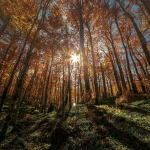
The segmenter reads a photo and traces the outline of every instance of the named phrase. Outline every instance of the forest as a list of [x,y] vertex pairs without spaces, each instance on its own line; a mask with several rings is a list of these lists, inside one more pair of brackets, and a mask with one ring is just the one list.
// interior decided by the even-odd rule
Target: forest
[[0,0],[0,149],[5,150],[101,150],[105,149],[112,150],[146,150],[150,149],[150,0]]

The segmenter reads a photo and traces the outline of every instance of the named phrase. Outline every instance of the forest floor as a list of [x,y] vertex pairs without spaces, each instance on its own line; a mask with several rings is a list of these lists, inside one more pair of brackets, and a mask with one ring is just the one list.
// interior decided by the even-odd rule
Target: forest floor
[[[72,107],[71,111],[65,119],[63,116],[55,111],[47,114],[41,114],[37,111],[33,111],[33,109],[29,108],[25,115],[21,118],[17,127],[16,127],[14,131],[12,126],[10,126],[5,139],[0,144],[0,150],[149,150],[150,148],[150,100],[143,100],[135,102],[128,104],[125,103],[119,106],[115,106],[112,102],[105,100],[103,104],[96,106],[94,105],[90,106],[82,104],[78,104],[76,107]],[[3,112],[0,117],[0,129],[4,122],[5,112]]]

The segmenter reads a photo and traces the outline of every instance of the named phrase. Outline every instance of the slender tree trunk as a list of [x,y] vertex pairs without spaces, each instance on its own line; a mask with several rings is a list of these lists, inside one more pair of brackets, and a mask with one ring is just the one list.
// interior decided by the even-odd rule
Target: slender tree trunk
[[117,53],[113,43],[112,42],[112,46],[114,53],[114,57],[115,55],[117,65],[119,70],[121,80],[123,91],[127,91],[127,88],[126,83],[124,77],[124,76],[121,65],[119,61]]
[[39,86],[38,93],[37,97],[39,101],[39,107],[41,113],[42,111],[42,102],[43,90],[42,92],[43,88],[43,83],[41,78],[43,77],[41,75],[40,79],[39,83],[40,81],[39,85],[40,84]]
[[105,34],[106,37],[110,43],[112,47],[112,49],[114,53],[115,59],[116,57],[116,62],[118,67],[121,80],[122,86],[124,92],[127,91],[126,83],[124,77],[124,76],[121,65],[118,58],[118,53],[117,55],[116,49],[114,43],[113,36],[111,32],[111,25],[110,28],[110,32],[109,30],[110,38]]
[[131,52],[134,57],[138,63],[145,77],[147,76],[147,73],[144,68],[142,64],[136,55],[131,47],[129,48],[131,48]]
[[150,22],[149,13],[147,16],[147,14],[141,5],[139,5],[140,8],[144,16],[147,20],[147,21],[150,26]]
[[26,87],[22,100],[22,102],[25,101],[26,98],[31,96],[29,95],[31,94],[27,94],[30,93],[32,91],[32,87],[34,82],[34,78],[36,77],[38,69],[37,65],[32,76],[27,87]]
[[109,82],[111,91],[111,96],[113,96],[114,95],[113,90],[112,81],[110,76],[110,78]]
[[[68,70],[68,79],[67,84],[67,88],[66,92],[67,90],[65,97],[65,103],[64,106],[65,104],[64,108],[67,104],[68,102],[69,104],[69,109],[71,109],[72,105],[71,98],[72,100],[71,87],[71,67],[70,60],[70,56],[67,56],[68,60],[69,60],[67,64]],[[69,49],[68,34],[68,29],[66,25],[66,45],[67,53],[71,52],[70,51]]]
[[34,45],[36,37],[40,30],[40,28],[38,28],[35,33],[31,43],[29,51],[28,50],[24,66],[22,71],[21,72],[18,82],[17,87],[15,94],[16,96],[17,94],[17,97],[13,97],[13,101],[16,101],[17,99],[18,97],[18,99],[15,111],[14,119],[14,123],[18,122],[17,121],[18,116],[21,102],[22,98],[22,96],[23,88],[26,76],[28,70],[29,64],[32,54],[32,52]]
[[[64,64],[65,66],[64,61],[63,59],[63,75],[62,73],[63,77],[62,82],[62,88],[61,95],[62,107],[64,111],[65,105],[65,97],[68,93],[68,88],[67,90],[66,94],[67,93],[65,96],[65,69]],[[68,95],[67,98],[68,100]]]
[[81,72],[81,67],[79,70],[79,78],[80,90],[80,95],[81,103],[84,103],[84,98],[82,98],[84,94],[83,88],[82,85]]
[[[112,66],[115,79],[117,85],[118,91],[118,93],[122,93],[122,88],[119,82],[119,76],[117,72],[116,67],[112,58],[111,59],[112,56],[109,57],[109,58]],[[110,53],[110,50],[107,46],[107,48]]]
[[110,95],[110,88],[108,78],[107,76],[106,81],[106,87],[107,95],[107,99]]
[[132,92],[131,83],[130,85],[131,81],[130,83],[128,72],[127,67],[125,67],[126,72],[126,76],[128,87],[129,91]]
[[37,13],[36,18],[35,18],[33,23],[30,29],[26,38],[22,49],[16,62],[13,68],[13,70],[10,76],[6,86],[2,94],[2,99],[0,105],[0,112],[1,112],[3,105],[7,95],[7,93],[9,89],[12,82],[13,78],[15,74],[15,72],[19,64],[25,48],[27,42],[31,33],[36,22],[37,21],[40,10],[40,8]]
[[132,55],[130,46],[128,40],[127,41],[128,46],[129,50],[129,53],[134,66],[139,82],[140,80],[140,85],[143,93],[146,93],[146,89],[142,80],[142,78],[141,78],[139,73],[135,62]]
[[148,0],[140,0],[140,1],[143,5],[148,14],[150,15],[150,1]]
[[88,71],[88,62],[87,57],[85,53],[84,44],[84,29],[83,16],[82,7],[80,3],[79,13],[80,17],[79,15],[80,27],[80,45],[82,53],[83,59],[83,64],[84,76],[85,88],[86,92],[85,90],[86,98],[85,96],[86,100],[86,101],[90,100],[91,96],[90,89],[90,85]]
[[43,113],[44,112],[45,102],[45,95],[46,91],[45,93],[46,89],[47,80],[48,76],[47,78],[48,74],[47,76],[48,72],[49,64],[49,60],[47,60],[45,68],[44,76],[43,85],[42,93],[42,97],[41,102],[42,100],[41,104],[42,102],[42,107],[41,112]]
[[115,16],[115,21],[120,35],[122,42],[125,52],[126,56],[127,67],[128,69],[130,79],[133,92],[134,93],[138,93],[138,91],[135,83],[133,79],[132,73],[130,67],[130,63],[129,62],[127,49],[124,42],[123,36],[118,23],[117,16]]
[[[79,79],[80,75],[78,74],[77,89],[77,103],[81,102],[80,101],[80,83]],[[79,66],[78,65],[78,67],[79,67]]]
[[75,81],[74,94],[74,100],[76,104],[77,100],[76,102],[77,93],[77,89],[76,91],[77,83],[76,85],[77,79],[77,74],[75,72]]
[[69,98],[68,96],[69,102],[69,108],[71,109],[72,104],[71,101],[72,96],[71,93],[71,79],[70,66],[70,62],[68,62],[68,90]]
[[103,85],[103,98],[107,98],[107,94],[106,85],[105,76],[104,69],[102,63],[100,64],[101,68],[102,75]]
[[[121,65],[118,58],[118,55],[115,48],[113,41],[111,41],[112,48],[114,53],[115,59],[116,57],[116,61],[119,71],[121,80],[123,91],[127,91],[126,83],[124,77],[124,76]],[[112,38],[112,36],[110,37]],[[114,39],[112,39],[112,40],[113,40]]]
[[[133,17],[129,12],[127,12],[121,3],[120,0],[117,0],[126,16],[130,19],[134,27],[137,34],[142,47],[144,53],[146,58],[149,65],[150,67],[150,53],[147,47],[147,43],[145,38],[140,30]],[[146,5],[143,6],[146,6],[147,3],[149,5],[147,5],[149,9],[150,12],[149,3],[149,2],[145,0],[141,0]]]
[[[145,71],[147,75],[149,75],[148,67],[150,66],[147,64],[147,60],[145,59],[145,56],[144,56],[139,52],[136,49],[133,50],[136,51],[138,55],[139,55],[138,58],[140,60],[140,63],[141,61],[144,62],[142,63],[143,64],[143,68],[145,68]],[[141,60],[140,57],[143,59]],[[141,56],[139,57],[139,56]],[[135,53],[135,52],[134,52]],[[143,61],[142,61],[143,60]]]
[[44,105],[44,113],[46,113],[47,102],[48,96],[48,90],[49,84],[51,73],[52,68],[53,64],[53,58],[54,56],[52,54],[52,58],[50,67],[48,75],[46,84],[45,93],[44,100],[45,98]]
[[93,41],[91,33],[89,24],[87,22],[87,28],[89,33],[90,41],[91,50],[92,58],[92,62],[93,66],[92,66],[94,77],[94,86],[96,94],[95,100],[95,104],[98,104],[99,102],[99,93],[97,79],[96,68],[94,54]]

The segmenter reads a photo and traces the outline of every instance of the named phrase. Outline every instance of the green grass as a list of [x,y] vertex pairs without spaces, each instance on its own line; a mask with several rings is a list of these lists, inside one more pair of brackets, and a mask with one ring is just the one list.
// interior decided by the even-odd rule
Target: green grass
[[[77,149],[86,150],[146,150],[150,149],[150,100],[143,100],[135,102],[128,104],[124,103],[119,106],[115,106],[114,103],[115,98],[111,98],[103,100],[99,106],[87,106],[83,104],[80,104],[75,107],[72,107],[67,119],[62,122],[59,127],[57,126],[59,121],[62,119],[62,115],[61,115],[55,111],[47,114],[37,113],[31,113],[32,108],[28,108],[29,112],[23,115],[24,117],[20,120],[20,124],[22,128],[21,132],[9,132],[8,133],[4,142],[3,147],[5,149],[24,149],[22,148],[30,149],[43,150],[55,148],[63,150],[79,150]],[[56,145],[52,143],[52,139],[58,141]],[[2,116],[0,124],[2,122]],[[9,130],[11,131],[11,125]]]
[[149,148],[150,150],[150,144],[149,146],[150,140],[150,100],[141,100],[143,101],[139,101],[128,104],[125,103],[120,106],[116,107],[114,106],[104,105],[96,106],[95,111],[96,115],[99,116],[103,116],[102,120],[97,121],[97,124],[102,125],[104,125],[106,131],[107,129],[108,133],[108,139],[112,146],[113,147],[117,149],[136,149],[137,146],[137,149],[145,149]]
[[66,129],[68,132],[69,137],[67,142],[65,143],[64,150],[73,149],[81,149],[86,150],[90,149],[95,150],[101,150],[105,149],[110,150],[131,150],[135,149],[145,150],[150,149],[150,144],[149,146],[150,140],[150,100],[143,100],[129,104],[124,103],[120,106],[116,107],[114,104],[114,99],[110,99],[108,100],[106,99],[102,101],[101,105],[97,106],[88,106],[88,112],[84,104],[82,107],[78,105],[78,107],[71,110],[71,113],[78,111],[78,113],[69,117],[67,121]]

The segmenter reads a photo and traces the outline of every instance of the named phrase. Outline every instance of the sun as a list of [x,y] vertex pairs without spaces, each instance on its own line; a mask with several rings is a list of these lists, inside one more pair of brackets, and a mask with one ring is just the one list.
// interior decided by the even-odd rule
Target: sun
[[79,56],[75,54],[71,56],[71,61],[74,62],[74,63],[79,61]]

